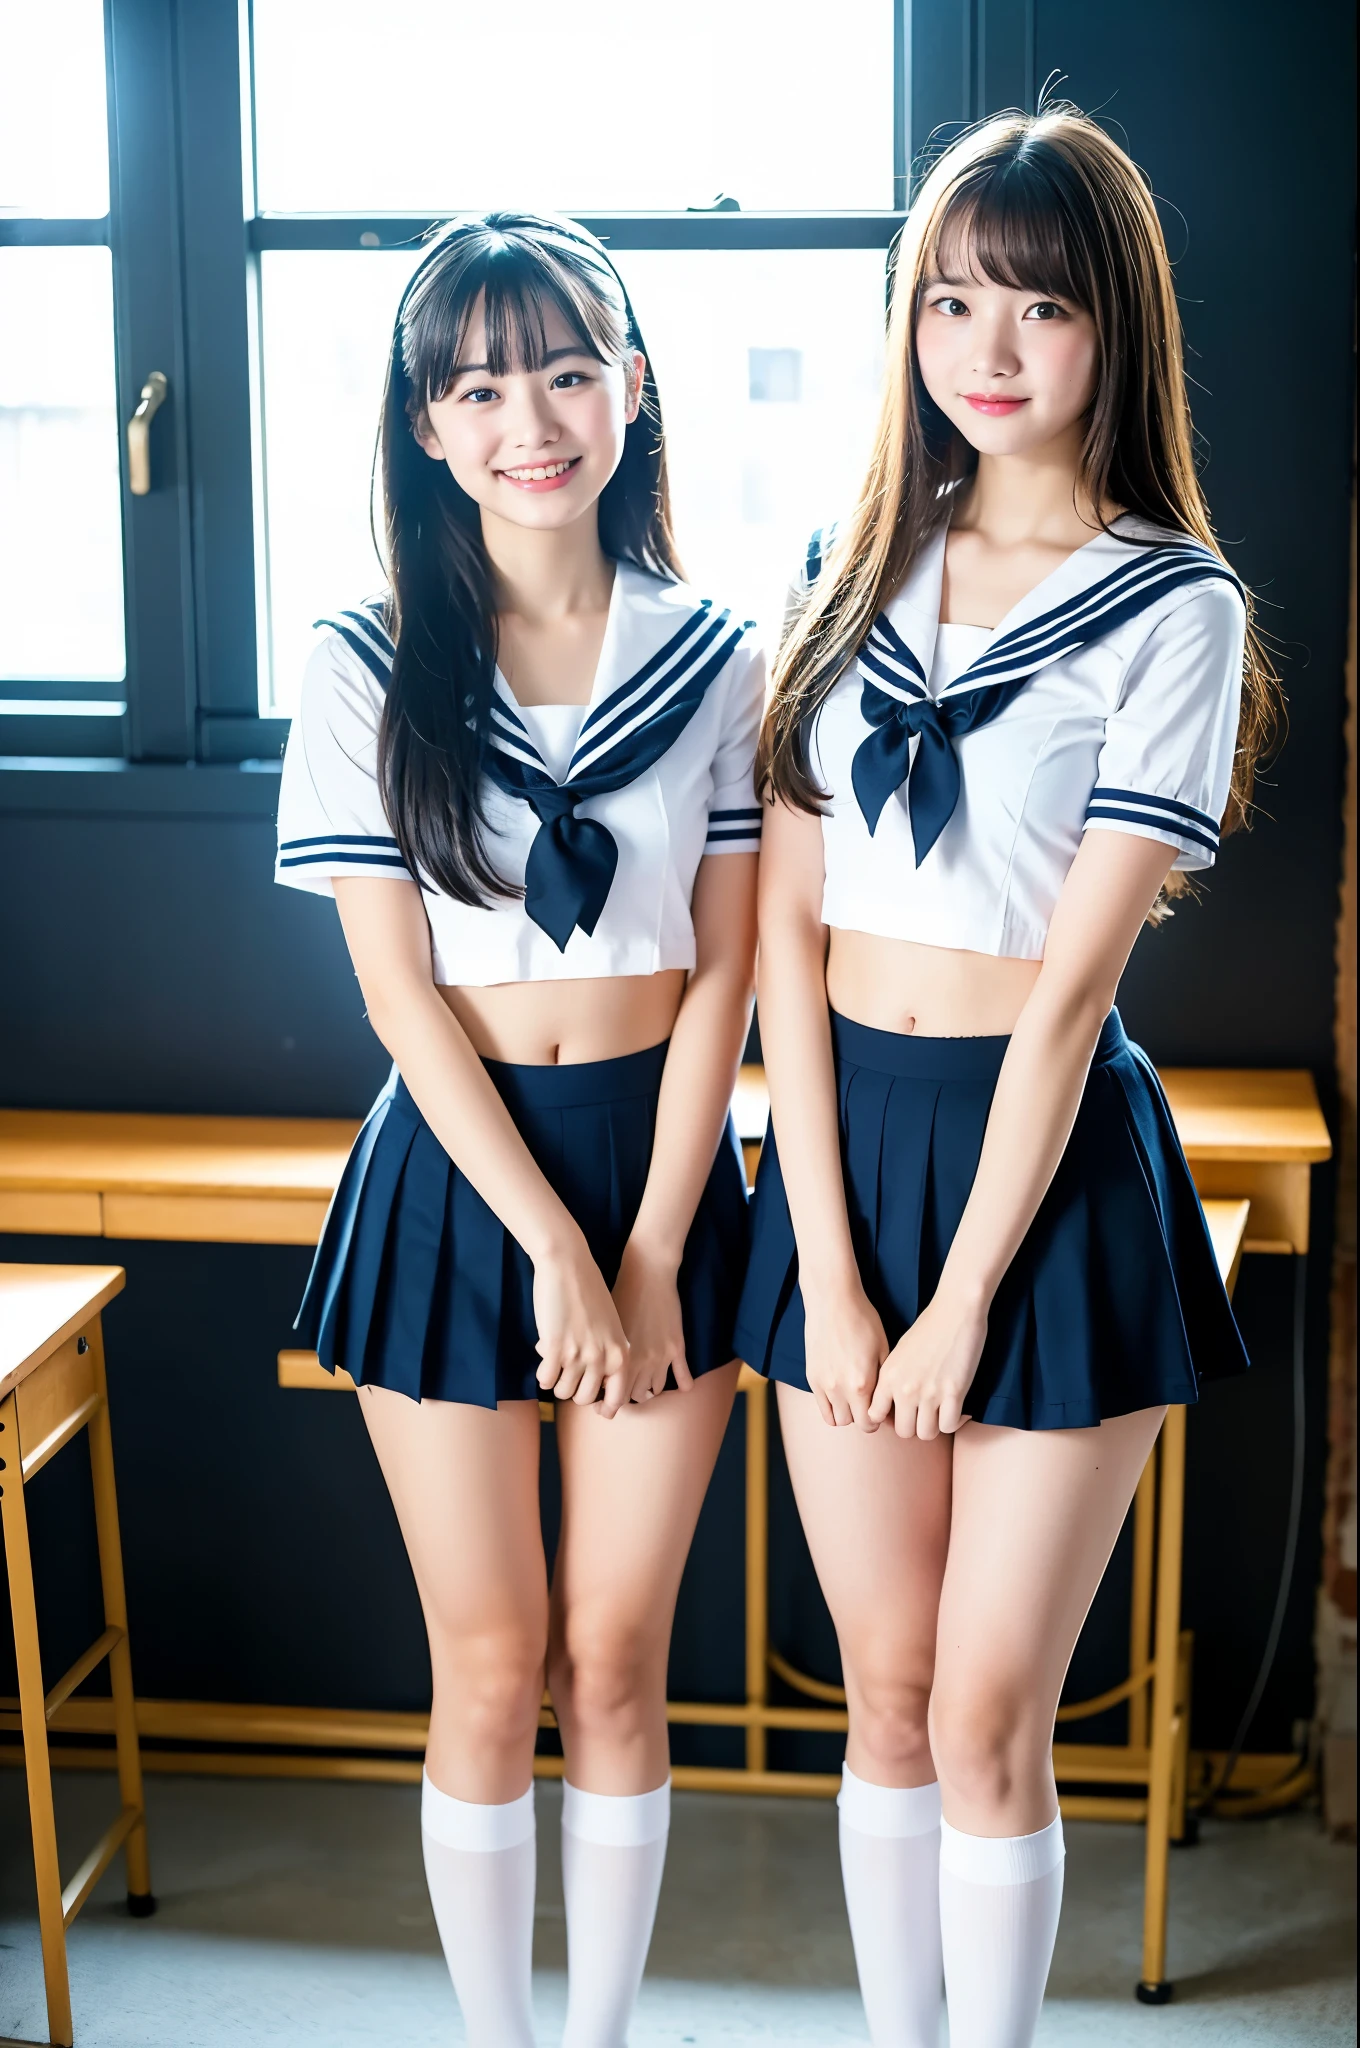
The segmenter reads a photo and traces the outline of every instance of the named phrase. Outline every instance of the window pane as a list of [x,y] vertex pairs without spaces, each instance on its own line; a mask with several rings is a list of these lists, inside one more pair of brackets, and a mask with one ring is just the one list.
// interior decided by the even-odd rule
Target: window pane
[[118,681],[125,675],[122,551],[110,252],[102,247],[0,248],[0,303],[7,309],[0,327],[0,679]]
[[722,191],[747,210],[888,208],[892,205],[893,0],[840,0],[830,15],[822,0],[685,0],[591,15],[570,14],[555,0],[517,0],[513,8],[427,0],[315,0],[255,0],[253,15],[259,204],[264,211],[435,212],[516,206],[606,212],[707,206]]
[[[777,633],[786,591],[813,528],[845,508],[867,461],[882,355],[885,257],[877,251],[630,253],[620,261],[656,371],[666,420],[678,544],[693,582]],[[262,258],[266,478],[272,691],[263,708],[292,711],[316,617],[380,588],[382,575],[367,524],[368,493],[386,354],[395,308],[414,259],[396,254],[270,252]]]
[[757,619],[772,641],[778,634],[788,590],[814,528],[845,512],[867,465],[882,367],[885,311],[885,257],[883,251],[800,251],[788,252],[630,252],[620,261],[645,343],[651,352],[666,428],[677,541],[689,580]]
[[41,5],[22,5],[17,2],[0,10],[0,213],[53,218],[104,216],[109,204],[103,0],[41,0]]
[[261,677],[261,714],[292,713],[317,617],[377,591],[385,581],[369,527],[369,495],[388,349],[397,303],[416,260],[406,254],[331,252],[268,252],[261,259],[264,456],[266,500],[269,671]]

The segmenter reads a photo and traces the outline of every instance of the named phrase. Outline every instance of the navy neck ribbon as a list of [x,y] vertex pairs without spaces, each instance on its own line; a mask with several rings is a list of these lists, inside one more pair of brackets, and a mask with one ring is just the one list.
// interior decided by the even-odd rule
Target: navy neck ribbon
[[[616,840],[600,821],[575,815],[580,803],[623,788],[655,764],[679,736],[744,636],[746,624],[733,625],[727,609],[715,614],[706,598],[638,670],[587,711],[565,780],[559,784],[548,771],[522,719],[498,691],[494,698],[485,774],[503,793],[526,801],[540,821],[526,863],[525,913],[564,951],[576,927],[592,936],[611,888],[619,859]],[[315,622],[339,633],[385,689],[396,649],[384,625],[381,604],[376,602]]]
[[[857,662],[862,681],[861,712],[871,730],[852,758],[852,787],[871,836],[890,797],[904,786],[917,867],[926,858],[955,811],[960,791],[960,771],[954,743],[999,716],[1039,670],[1102,638],[1181,584],[1215,578],[1239,582],[1221,560],[1198,543],[1156,545],[1041,615],[1002,634],[937,699],[930,696],[922,662],[883,612],[877,616]],[[912,740],[920,740],[913,760]]]
[[706,599],[648,661],[586,714],[565,779],[560,784],[548,773],[522,720],[499,694],[494,701],[486,774],[504,793],[526,800],[540,822],[525,864],[525,910],[563,952],[576,928],[592,936],[605,905],[618,864],[618,845],[603,822],[575,815],[581,802],[622,789],[654,765],[678,738],[744,635],[745,625],[732,625],[728,610],[715,614]]

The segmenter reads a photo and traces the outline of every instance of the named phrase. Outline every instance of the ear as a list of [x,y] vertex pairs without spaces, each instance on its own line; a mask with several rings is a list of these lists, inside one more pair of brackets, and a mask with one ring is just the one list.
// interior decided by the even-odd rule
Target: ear
[[432,424],[426,409],[422,407],[412,428],[413,436],[425,454],[438,463],[446,460],[445,453]]
[[626,387],[625,418],[627,424],[632,424],[639,415],[647,359],[639,352],[634,352],[624,361]]

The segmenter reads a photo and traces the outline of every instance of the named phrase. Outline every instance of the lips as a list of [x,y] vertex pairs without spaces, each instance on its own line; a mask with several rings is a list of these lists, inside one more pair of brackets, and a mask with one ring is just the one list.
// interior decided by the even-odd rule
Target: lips
[[499,480],[518,490],[534,493],[542,493],[560,488],[569,482],[582,458],[577,457],[563,461],[534,465],[520,465],[513,469],[502,469],[497,472]]
[[966,402],[975,410],[987,416],[1000,417],[1010,416],[1028,402],[1028,398],[1009,398],[980,393],[964,394]]

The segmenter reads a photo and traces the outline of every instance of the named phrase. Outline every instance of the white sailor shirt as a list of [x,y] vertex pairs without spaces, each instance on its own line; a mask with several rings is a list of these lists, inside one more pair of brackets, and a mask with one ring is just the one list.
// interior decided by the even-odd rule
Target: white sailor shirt
[[1041,959],[1053,908],[1085,830],[1118,831],[1161,841],[1174,851],[1177,871],[1201,871],[1213,865],[1228,797],[1239,715],[1245,619],[1241,588],[1218,558],[1197,543],[1126,514],[1061,564],[988,633],[961,627],[937,647],[946,532],[935,534],[871,630],[864,647],[809,721],[808,764],[823,790],[824,922],[830,926],[994,956]]
[[[642,975],[696,964],[690,899],[702,856],[758,851],[761,815],[751,774],[764,698],[764,658],[750,625],[684,586],[620,562],[616,569],[604,639],[590,699],[573,721],[539,717],[560,707],[521,707],[497,670],[484,800],[487,851],[497,871],[518,894],[483,907],[457,902],[418,876],[430,925],[435,983],[478,986],[533,980]],[[377,734],[394,650],[376,601],[321,622],[284,755],[275,879],[286,886],[328,896],[340,875],[411,879],[381,803],[377,779]],[[536,868],[562,881],[562,831],[606,862],[579,922],[535,882]],[[565,726],[571,763],[552,759]]]

